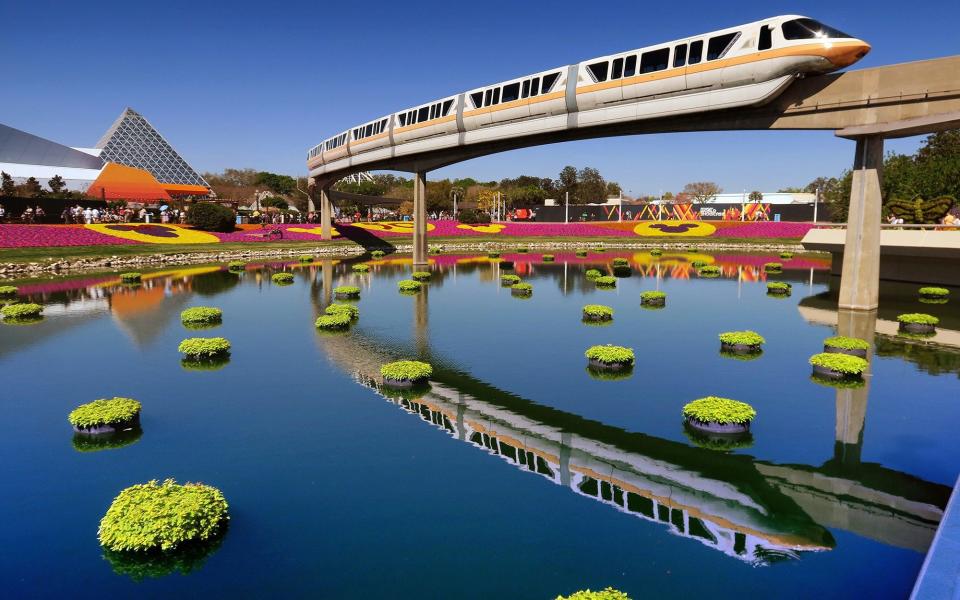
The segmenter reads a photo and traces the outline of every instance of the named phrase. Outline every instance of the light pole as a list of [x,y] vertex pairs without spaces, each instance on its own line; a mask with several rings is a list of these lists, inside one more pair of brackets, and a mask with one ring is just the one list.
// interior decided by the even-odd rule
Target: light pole
[[818,186],[815,191],[815,199],[813,215],[813,220],[815,224],[817,221],[817,216],[820,193],[820,187]]
[[569,191],[565,192],[565,224],[570,222],[569,221]]

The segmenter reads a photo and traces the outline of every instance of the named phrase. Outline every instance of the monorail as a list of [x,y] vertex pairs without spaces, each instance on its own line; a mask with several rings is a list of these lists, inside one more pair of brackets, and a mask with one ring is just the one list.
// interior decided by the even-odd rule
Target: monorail
[[871,50],[868,43],[805,16],[786,15],[556,68],[460,93],[390,114],[341,132],[309,150],[306,160],[312,176],[374,161],[453,147],[563,130],[762,104],[779,95],[795,77],[829,72],[854,64]]

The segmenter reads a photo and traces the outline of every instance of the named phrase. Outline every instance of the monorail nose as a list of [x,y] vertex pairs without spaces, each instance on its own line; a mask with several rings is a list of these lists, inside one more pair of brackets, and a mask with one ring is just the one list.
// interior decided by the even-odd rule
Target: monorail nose
[[840,68],[846,67],[860,60],[871,50],[871,46],[867,43],[861,40],[857,40],[851,42],[827,43],[826,53],[826,57],[835,67]]

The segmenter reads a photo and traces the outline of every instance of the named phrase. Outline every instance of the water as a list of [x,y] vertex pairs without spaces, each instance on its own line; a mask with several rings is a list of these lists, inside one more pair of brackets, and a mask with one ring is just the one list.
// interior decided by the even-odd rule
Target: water
[[[774,256],[706,254],[726,272],[720,279],[699,279],[688,266],[701,255],[594,254],[585,259],[557,252],[555,264],[541,264],[538,254],[505,256],[535,289],[531,300],[516,299],[498,285],[499,268],[482,256],[437,256],[428,290],[415,297],[399,295],[395,282],[409,274],[409,257],[386,258],[367,276],[350,273],[351,259],[308,266],[271,264],[234,275],[215,265],[149,274],[143,287],[125,287],[110,275],[20,283],[22,293],[47,304],[46,318],[36,325],[0,326],[0,353],[6,433],[0,441],[3,513],[1,576],[9,596],[252,596],[484,598],[549,598],[581,588],[614,586],[634,596],[902,597],[909,592],[957,474],[960,350],[879,336],[867,388],[840,391],[811,382],[806,360],[835,329],[826,260],[798,256],[778,279],[794,283],[787,299],[767,298],[761,265]],[[220,543],[176,564],[156,565],[149,577],[143,565],[107,561],[96,540],[97,524],[114,496],[127,485],[167,477],[216,485],[230,502],[231,525]],[[143,402],[142,435],[117,448],[83,452],[75,449],[66,414],[79,403],[118,394]],[[711,393],[750,402],[758,411],[750,442],[729,452],[705,448],[680,423],[682,404]],[[176,345],[194,334],[179,323],[179,311],[197,304],[223,308],[224,325],[198,335],[222,335],[233,342],[232,360],[217,371],[182,369]],[[428,359],[438,371],[429,394],[411,399],[379,393],[371,378],[383,362],[407,357]],[[927,311],[943,318],[942,344],[960,329],[959,304],[921,305],[913,297],[916,286],[885,287],[876,328],[883,331],[898,312]],[[335,285],[356,283],[363,288],[359,322],[344,335],[319,334],[312,326]],[[626,380],[598,380],[585,371],[584,349],[600,342],[634,347],[639,364]],[[768,339],[761,358],[743,362],[718,355],[718,332],[754,328]],[[616,255],[631,258],[634,272],[612,291],[598,291],[582,274],[589,267],[605,268]],[[614,324],[601,328],[580,323],[580,307],[589,302],[615,308]],[[641,309],[639,291],[660,288],[669,294],[664,310]],[[283,268],[297,274],[292,286],[274,286],[268,275]]]

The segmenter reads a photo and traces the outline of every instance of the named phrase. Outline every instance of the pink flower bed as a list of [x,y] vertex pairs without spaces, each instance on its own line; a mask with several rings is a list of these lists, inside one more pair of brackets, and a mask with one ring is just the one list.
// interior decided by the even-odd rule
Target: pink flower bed
[[740,238],[802,238],[814,225],[807,223],[781,222],[756,222],[739,225],[719,228],[714,235],[723,237]]
[[139,243],[134,241],[104,235],[80,226],[66,225],[34,225],[0,224],[0,248],[43,247],[66,246],[103,245],[122,245]]

